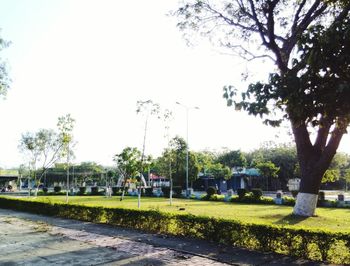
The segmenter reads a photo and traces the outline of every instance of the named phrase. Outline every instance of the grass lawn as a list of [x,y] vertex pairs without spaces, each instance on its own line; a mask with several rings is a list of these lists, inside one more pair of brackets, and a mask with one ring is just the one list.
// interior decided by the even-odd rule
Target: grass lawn
[[[143,197],[141,200],[141,209],[150,209],[179,214],[188,213],[195,215],[199,215],[213,217],[238,220],[250,223],[260,223],[296,227],[324,229],[335,232],[350,232],[350,209],[332,208],[317,208],[316,217],[302,218],[291,215],[292,211],[292,207],[275,205],[247,204],[230,203],[182,199],[173,199],[173,205],[169,206],[169,199],[163,198],[151,198]],[[137,209],[137,197],[130,197],[126,196],[124,200],[120,202],[120,197],[105,198],[104,196],[69,196],[69,203],[82,205],[93,206],[128,208]],[[31,200],[57,202],[65,202],[65,196],[40,196],[37,198],[31,198]],[[181,208],[185,208],[185,210],[178,210]]]

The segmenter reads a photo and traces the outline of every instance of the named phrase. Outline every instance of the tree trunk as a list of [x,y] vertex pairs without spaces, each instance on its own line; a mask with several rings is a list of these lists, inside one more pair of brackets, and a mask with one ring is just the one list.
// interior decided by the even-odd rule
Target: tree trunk
[[296,123],[292,123],[293,134],[296,142],[298,159],[300,165],[301,175],[301,180],[300,187],[293,213],[297,215],[309,217],[310,216],[314,216],[318,198],[318,194],[320,187],[322,178],[329,166],[335,154],[348,123],[339,123],[340,119],[331,133],[330,131],[331,125],[329,118],[321,118],[322,126],[319,127],[316,139],[314,144],[311,143],[309,133],[305,121],[300,121]]
[[302,176],[301,180],[299,194],[298,192],[296,203],[294,207],[293,214],[301,216],[305,216],[307,217],[314,216],[317,204],[319,190],[323,174],[315,175],[316,174],[310,173]]

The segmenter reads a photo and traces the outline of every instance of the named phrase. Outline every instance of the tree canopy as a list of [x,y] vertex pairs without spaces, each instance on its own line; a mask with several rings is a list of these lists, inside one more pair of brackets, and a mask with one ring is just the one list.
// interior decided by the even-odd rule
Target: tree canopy
[[[218,1],[200,0],[191,1],[187,0],[175,13],[179,19],[178,27],[186,33],[197,32],[209,37],[213,42],[231,50],[242,57],[249,60],[264,57],[272,59],[277,67],[277,71],[272,68],[268,83],[258,82],[251,84],[239,98],[235,86],[225,86],[224,93],[228,105],[232,105],[239,110],[243,109],[252,115],[258,115],[269,125],[278,126],[284,118],[290,120],[296,144],[301,173],[301,185],[294,214],[309,216],[313,215],[322,178],[332,161],[342,137],[350,123],[350,59],[350,26],[349,19],[350,1],[303,0],[299,1],[265,0],[261,1],[247,0]],[[316,136],[313,144],[309,130],[313,128]],[[305,208],[304,200],[310,202],[309,208]]]

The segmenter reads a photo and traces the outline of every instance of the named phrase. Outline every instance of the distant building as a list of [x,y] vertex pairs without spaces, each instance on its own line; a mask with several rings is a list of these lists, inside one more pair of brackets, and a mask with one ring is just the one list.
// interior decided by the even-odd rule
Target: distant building
[[150,173],[149,176],[148,181],[148,185],[151,187],[170,187],[170,182],[168,178],[161,176],[155,175],[157,174]]
[[17,190],[17,182],[19,179],[18,171],[16,170],[0,170],[0,191],[3,192],[10,190]]
[[222,192],[226,192],[227,190],[231,189],[235,191],[240,188],[245,188],[249,189],[250,188],[259,187],[259,182],[261,182],[261,178],[258,170],[254,168],[233,168],[232,171],[232,175],[230,179],[226,180],[222,178],[216,179],[208,175],[203,175],[205,174],[200,173],[198,179],[194,181],[193,186],[194,190],[202,191],[206,191],[209,186],[214,187]]

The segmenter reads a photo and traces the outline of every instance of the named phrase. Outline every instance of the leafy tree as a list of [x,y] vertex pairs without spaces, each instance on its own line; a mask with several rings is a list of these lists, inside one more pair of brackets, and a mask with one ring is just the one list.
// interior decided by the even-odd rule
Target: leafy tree
[[123,192],[122,196],[120,200],[123,200],[125,189],[127,184],[134,182],[141,181],[136,179],[141,175],[140,169],[142,168],[142,154],[137,148],[127,147],[123,149],[121,153],[114,156],[114,160],[117,164],[117,168],[120,174],[123,179]]
[[[37,187],[35,192],[37,196],[38,187],[43,177],[49,168],[62,158],[63,152],[64,140],[53,130],[49,129],[42,129],[34,133],[28,132],[22,135],[19,148],[29,161],[31,173],[32,173],[34,181]],[[39,169],[37,169],[39,163],[40,165]],[[39,173],[36,171],[39,170]]]
[[213,163],[215,164],[211,164],[208,169],[208,173],[215,178],[223,178],[227,180],[231,178],[231,170],[229,167],[225,166],[220,163]]
[[268,162],[261,162],[256,165],[261,175],[266,178],[267,183],[266,188],[267,191],[269,188],[269,179],[278,177],[278,173],[280,169],[280,168],[270,161],[266,161]]
[[208,151],[203,151],[201,152],[194,152],[195,157],[196,157],[200,173],[201,172],[205,175],[208,171],[209,169],[216,159],[217,155],[212,152]]
[[224,152],[218,156],[217,161],[218,162],[230,168],[237,167],[244,167],[247,165],[247,161],[243,153],[239,150],[234,150],[232,151],[228,151]]
[[[74,173],[77,179],[77,181],[81,186],[88,181],[92,181],[99,180],[100,177],[104,170],[103,166],[98,164],[95,162],[81,162],[81,163],[75,166],[74,167]],[[56,166],[57,168],[57,163]]]
[[[181,186],[185,183],[186,169],[186,155],[187,145],[186,141],[182,138],[177,136],[171,139],[169,148],[164,151],[161,157],[156,160],[154,170],[161,174],[167,175],[164,173],[169,172],[169,160],[171,161],[171,165],[172,177],[175,185]],[[199,172],[199,168],[196,156],[196,154],[192,152],[189,152],[189,181],[194,181],[197,177]]]
[[295,168],[298,161],[296,153],[296,149],[294,146],[284,145],[274,145],[272,146],[264,146],[251,152],[246,154],[248,165],[255,167],[258,163],[270,161],[274,163],[274,164],[281,169],[278,173],[278,178],[281,188],[286,189],[287,187],[288,180],[295,177]]
[[66,115],[58,118],[58,121],[57,126],[59,130],[59,134],[61,139],[62,139],[63,144],[62,149],[62,155],[66,157],[67,161],[67,173],[66,192],[66,202],[68,202],[69,180],[70,159],[73,155],[73,151],[72,147],[73,141],[73,136],[72,132],[74,128],[74,126],[75,120],[71,117],[70,113]]
[[[186,2],[175,12],[180,20],[178,26],[183,30],[193,30],[205,34],[213,41],[221,44],[247,59],[262,57],[271,58],[277,67],[277,73],[271,74],[268,83],[258,82],[250,85],[241,100],[237,99],[236,90],[231,86],[225,87],[224,96],[227,100],[228,105],[234,105],[236,109],[242,109],[253,115],[258,115],[263,118],[265,123],[277,127],[284,118],[290,120],[296,144],[301,173],[301,185],[294,211],[296,215],[309,216],[313,215],[316,207],[318,193],[322,178],[329,166],[350,121],[350,84],[349,80],[350,48],[350,28],[349,18],[350,2],[346,0],[340,1],[305,0],[295,1],[268,0],[264,1],[243,0],[214,2],[198,0]],[[310,139],[309,127],[317,132],[314,144]],[[250,45],[261,44],[253,50]],[[281,112],[283,117],[276,117]]]

